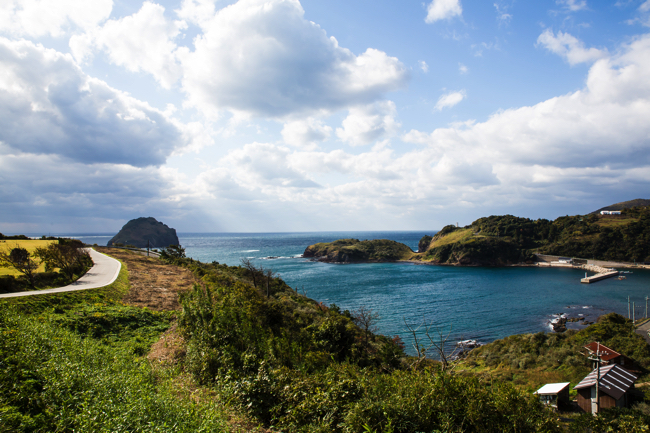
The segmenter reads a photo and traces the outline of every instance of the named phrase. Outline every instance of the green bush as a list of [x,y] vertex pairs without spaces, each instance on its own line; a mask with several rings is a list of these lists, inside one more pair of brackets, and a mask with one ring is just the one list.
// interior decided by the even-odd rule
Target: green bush
[[0,316],[0,432],[35,432],[64,431],[99,432],[224,432],[223,415],[207,404],[195,403],[190,399],[179,399],[170,383],[157,379],[147,362],[134,358],[127,348],[106,346],[97,340],[82,337],[41,317],[20,317],[2,312]]

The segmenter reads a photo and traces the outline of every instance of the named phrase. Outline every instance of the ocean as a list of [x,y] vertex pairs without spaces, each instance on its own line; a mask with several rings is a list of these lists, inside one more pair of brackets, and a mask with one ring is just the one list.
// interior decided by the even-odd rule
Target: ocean
[[[276,272],[292,287],[318,301],[352,311],[364,306],[379,314],[378,328],[380,333],[390,336],[401,335],[411,354],[413,341],[405,324],[415,327],[425,324],[429,326],[432,334],[450,334],[449,341],[476,339],[485,343],[514,334],[550,331],[549,322],[555,314],[566,314],[570,317],[585,317],[592,322],[601,314],[613,311],[628,316],[628,295],[635,306],[636,317],[644,317],[646,309],[646,297],[650,295],[650,270],[633,270],[624,281],[614,278],[587,285],[579,283],[585,271],[560,268],[511,267],[502,268],[437,266],[405,263],[331,264],[310,261],[301,257],[306,247],[317,242],[329,242],[340,238],[373,239],[389,239],[401,242],[416,250],[420,238],[426,234],[432,235],[436,232],[387,232],[246,233],[178,233],[179,239],[188,256],[201,261],[238,265],[243,257]],[[104,245],[114,234],[68,235],[92,244]],[[573,323],[569,326],[581,330],[581,325]]]

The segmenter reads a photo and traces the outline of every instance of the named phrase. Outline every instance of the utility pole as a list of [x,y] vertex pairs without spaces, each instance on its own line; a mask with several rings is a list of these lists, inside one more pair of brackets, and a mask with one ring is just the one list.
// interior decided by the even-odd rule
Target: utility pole
[[635,304],[633,301],[632,306],[632,319],[634,325],[635,322]]
[[604,362],[602,359],[603,355],[609,354],[609,352],[603,351],[600,350],[600,345],[597,341],[597,348],[596,353],[589,357],[588,358],[596,363],[597,376],[596,385],[595,383],[596,389],[596,402],[595,400],[596,410],[594,411],[592,410],[594,417],[599,411],[599,391],[600,369],[600,364]]
[[149,257],[149,252],[150,244],[149,240],[147,240],[147,257]]
[[648,316],[648,301],[649,297],[647,295],[645,299],[646,303],[645,314],[645,318],[649,317]]
[[630,298],[628,295],[628,319],[631,319],[630,308]]

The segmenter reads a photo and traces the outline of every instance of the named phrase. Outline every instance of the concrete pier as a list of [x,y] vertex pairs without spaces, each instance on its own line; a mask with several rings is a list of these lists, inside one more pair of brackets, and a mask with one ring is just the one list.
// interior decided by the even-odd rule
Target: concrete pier
[[619,271],[613,270],[609,270],[611,271],[600,273],[599,273],[590,277],[586,277],[581,279],[581,283],[587,283],[587,284],[591,283],[616,276],[619,275]]

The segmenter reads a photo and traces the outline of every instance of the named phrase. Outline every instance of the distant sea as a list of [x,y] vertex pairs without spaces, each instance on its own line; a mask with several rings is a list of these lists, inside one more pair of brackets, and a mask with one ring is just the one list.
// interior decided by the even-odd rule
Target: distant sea
[[[650,296],[650,271],[632,271],[622,281],[614,278],[587,285],[579,283],[585,272],[560,268],[508,267],[503,268],[439,266],[397,263],[336,265],[310,261],[301,257],[306,246],[319,242],[329,242],[340,238],[373,239],[389,239],[401,242],[416,250],[420,238],[426,234],[434,235],[435,231],[399,232],[382,232],[243,233],[179,233],[179,239],[188,256],[201,261],[238,265],[243,257],[275,271],[291,286],[311,298],[329,305],[334,303],[343,309],[355,310],[361,306],[373,309],[380,315],[379,332],[389,336],[400,335],[410,348],[412,341],[407,332],[404,321],[415,326],[424,322],[447,333],[451,329],[452,339],[476,339],[487,342],[513,334],[549,331],[549,322],[555,314],[565,313],[570,317],[584,316],[593,321],[599,315],[613,311],[627,316],[627,296],[636,304],[636,317],[645,316],[646,296]],[[114,234],[66,234],[91,244],[105,245]],[[571,324],[576,330],[582,327]]]

